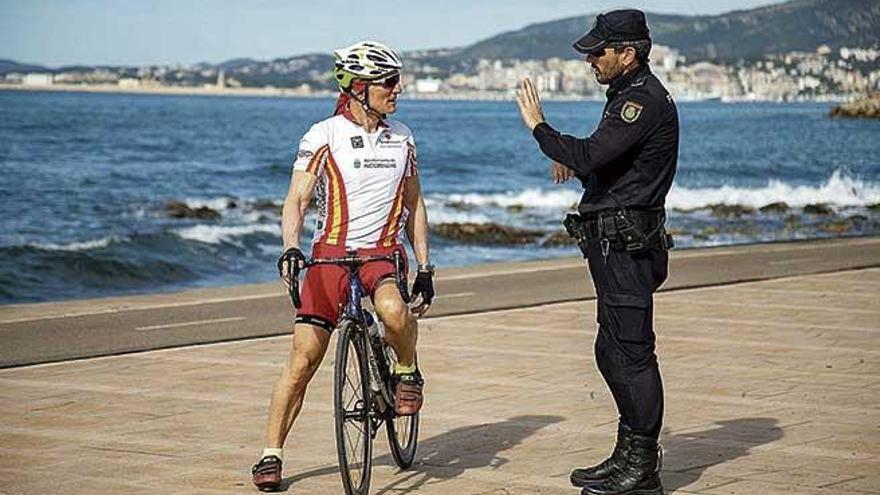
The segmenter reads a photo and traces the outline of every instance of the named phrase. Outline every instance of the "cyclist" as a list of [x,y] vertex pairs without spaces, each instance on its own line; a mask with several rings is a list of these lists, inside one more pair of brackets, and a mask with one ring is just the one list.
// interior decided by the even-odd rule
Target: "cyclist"
[[[394,264],[386,261],[370,261],[358,271],[365,290],[371,295],[376,312],[386,328],[386,339],[399,358],[394,371],[396,414],[413,415],[421,409],[423,380],[416,364],[417,318],[429,310],[433,297],[433,266],[429,264],[427,212],[420,188],[416,148],[410,128],[385,116],[396,112],[398,96],[401,92],[402,61],[394,51],[379,42],[365,41],[335,51],[335,75],[340,91],[334,116],[314,124],[301,140],[282,214],[282,234],[285,253],[292,252],[302,260],[299,241],[305,212],[314,194],[319,212],[312,247],[313,257],[338,257],[355,252],[362,256],[387,255],[403,248],[399,235],[405,230],[419,267],[412,291],[414,307],[407,307],[394,280]],[[336,265],[320,265],[308,269],[301,288],[302,307],[296,314],[291,354],[274,388],[269,410],[266,445],[260,460],[253,468],[253,483],[262,491],[278,490],[281,480],[283,444],[302,406],[306,387],[321,362],[347,296],[347,271]]]

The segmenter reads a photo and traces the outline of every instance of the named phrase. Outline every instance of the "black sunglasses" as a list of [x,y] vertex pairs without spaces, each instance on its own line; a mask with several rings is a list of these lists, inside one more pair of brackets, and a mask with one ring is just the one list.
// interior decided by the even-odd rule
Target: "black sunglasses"
[[400,74],[396,74],[385,78],[381,80],[377,80],[370,83],[373,85],[380,85],[386,89],[392,89],[399,84],[400,80]]

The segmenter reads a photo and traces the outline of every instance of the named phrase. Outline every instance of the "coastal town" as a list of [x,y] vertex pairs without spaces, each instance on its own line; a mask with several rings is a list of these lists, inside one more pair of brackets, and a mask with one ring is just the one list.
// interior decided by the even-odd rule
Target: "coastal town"
[[[678,100],[765,101],[846,101],[877,91],[880,87],[880,47],[830,47],[822,44],[813,51],[768,55],[760,59],[731,62],[690,61],[677,50],[668,46],[654,45],[651,56],[653,69]],[[0,77],[1,87],[24,89],[59,89],[135,92],[205,92],[213,94],[269,94],[299,96],[324,96],[334,91],[329,56],[308,55],[270,61],[241,60],[218,65],[118,67],[77,67],[26,72],[8,72]],[[542,60],[478,59],[456,69],[433,64],[437,52],[416,52],[406,53],[408,69],[404,81],[408,97],[432,99],[508,99],[523,78],[530,77],[545,96],[557,99],[601,99],[604,92],[583,60],[554,58]]]

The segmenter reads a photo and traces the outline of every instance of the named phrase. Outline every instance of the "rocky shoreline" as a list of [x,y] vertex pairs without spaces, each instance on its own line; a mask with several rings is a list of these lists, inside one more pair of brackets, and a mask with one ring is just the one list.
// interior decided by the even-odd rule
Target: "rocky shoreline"
[[859,118],[880,118],[880,93],[876,93],[863,98],[859,99],[852,102],[840,105],[833,108],[830,112],[830,117]]
[[[732,234],[757,235],[759,228],[755,221],[775,219],[786,231],[795,231],[808,225],[820,232],[835,235],[851,234],[873,224],[877,229],[877,220],[870,218],[880,211],[880,204],[868,205],[866,214],[844,214],[835,210],[834,206],[824,203],[807,204],[800,207],[793,207],[784,202],[774,202],[758,208],[737,204],[714,204],[690,210],[680,209],[670,209],[672,214],[690,214],[700,212],[716,221],[710,225],[703,223],[686,227],[671,225],[667,228],[674,236],[685,236],[704,241],[715,235]],[[555,229],[519,227],[495,221],[482,223],[476,222],[441,222],[431,225],[431,233],[436,236],[460,244],[502,247],[527,247],[554,248],[575,245],[574,241],[560,227]],[[173,199],[166,202],[163,209],[168,218],[179,219],[218,221],[224,216],[224,212],[207,206],[191,206],[180,200]],[[271,222],[281,216],[281,205],[269,199],[264,199],[241,204],[231,200],[225,205],[227,210],[241,209],[252,212],[261,212],[261,221]],[[516,214],[525,209],[524,205],[507,206],[508,213]],[[464,205],[453,202],[445,205],[457,209],[466,209]]]

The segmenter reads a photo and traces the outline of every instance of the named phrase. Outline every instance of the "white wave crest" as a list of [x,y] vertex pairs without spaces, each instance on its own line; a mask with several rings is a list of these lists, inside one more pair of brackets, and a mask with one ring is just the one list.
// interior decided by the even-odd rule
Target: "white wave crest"
[[686,210],[702,208],[714,204],[742,205],[757,208],[775,202],[784,202],[793,207],[801,207],[808,204],[825,203],[838,207],[865,206],[880,203],[880,184],[865,181],[836,170],[826,182],[819,186],[794,186],[778,180],[771,180],[764,188],[748,188],[725,186],[718,188],[689,188],[673,186],[667,200],[667,207]]
[[429,221],[431,224],[454,223],[489,223],[493,221],[488,216],[478,213],[463,211],[458,211],[447,208],[435,208],[429,208]]
[[181,238],[188,240],[211,244],[219,244],[223,242],[232,242],[237,238],[256,233],[266,233],[280,236],[280,226],[267,224],[258,224],[231,226],[205,225],[203,224],[172,231]]
[[85,251],[103,248],[109,246],[111,243],[124,241],[128,239],[111,236],[98,239],[74,242],[66,244],[44,243],[38,243],[32,244],[32,246],[44,250],[61,251]]
[[565,188],[554,190],[549,190],[537,188],[530,188],[520,191],[511,191],[503,193],[483,194],[478,193],[442,195],[432,197],[430,203],[439,203],[443,204],[454,203],[459,203],[467,205],[483,206],[487,205],[504,207],[513,206],[523,206],[529,208],[551,208],[556,209],[569,207],[580,199],[581,193],[576,190]]

